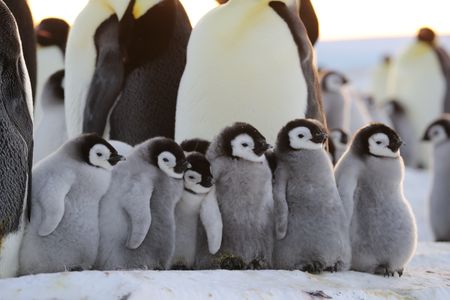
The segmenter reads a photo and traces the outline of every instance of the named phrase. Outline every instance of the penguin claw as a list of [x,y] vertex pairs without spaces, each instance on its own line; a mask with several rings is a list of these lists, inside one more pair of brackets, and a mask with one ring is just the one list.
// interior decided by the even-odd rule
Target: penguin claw
[[258,258],[257,258],[253,260],[247,265],[247,269],[250,270],[258,270],[267,269],[267,264],[264,259]]
[[321,262],[317,261],[314,261],[305,265],[301,268],[302,271],[307,272],[313,274],[321,274],[324,269],[323,265]]
[[397,271],[397,272],[400,278],[401,276],[402,278],[403,272],[405,270],[402,269],[398,270]]
[[245,268],[245,264],[242,258],[234,256],[226,256],[220,263],[220,267],[221,269],[230,270],[244,270]]

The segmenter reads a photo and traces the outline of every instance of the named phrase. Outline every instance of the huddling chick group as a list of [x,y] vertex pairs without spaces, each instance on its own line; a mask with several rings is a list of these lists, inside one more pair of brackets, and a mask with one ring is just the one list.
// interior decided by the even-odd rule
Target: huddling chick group
[[[373,123],[359,129],[339,158],[328,154],[328,131],[318,120],[296,119],[286,124],[279,132],[274,149],[257,129],[246,123],[236,123],[223,129],[211,142],[199,139],[188,140],[179,145],[170,139],[161,137],[153,138],[131,148],[117,142],[111,142],[128,152],[119,154],[110,143],[93,134],[82,135],[69,141],[51,155],[36,165],[33,172],[32,216],[26,228],[20,254],[20,275],[69,270],[169,269],[273,269],[299,270],[314,273],[354,270],[391,276],[396,273],[400,276],[414,253],[417,241],[416,223],[409,204],[403,194],[404,165],[400,155],[401,139],[393,129],[381,123]],[[425,137],[438,144],[448,142],[450,118],[446,117],[430,125]],[[330,148],[347,141],[339,132],[331,132]],[[333,160],[338,162],[333,171]]]

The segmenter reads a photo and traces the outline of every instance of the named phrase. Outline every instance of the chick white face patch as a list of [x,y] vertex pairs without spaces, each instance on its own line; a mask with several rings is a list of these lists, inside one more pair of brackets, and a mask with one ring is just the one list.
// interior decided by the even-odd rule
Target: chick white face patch
[[389,147],[390,142],[389,138],[386,134],[382,133],[378,133],[373,135],[369,138],[369,152],[374,155],[376,156],[385,157],[395,158],[399,156],[400,155],[399,151],[393,152]]
[[89,154],[89,161],[92,165],[108,170],[112,170],[113,167],[108,160],[111,156],[111,152],[105,145],[101,144],[96,144],[90,149]]
[[262,162],[265,158],[264,154],[260,155],[262,156],[257,156],[254,152],[254,148],[255,146],[253,138],[252,138],[247,134],[240,134],[231,141],[232,153],[233,156],[241,158],[249,161],[256,162]]
[[438,144],[448,139],[448,137],[445,130],[442,126],[438,125],[434,125],[436,126],[433,126],[429,129],[428,134],[433,144]]
[[170,177],[178,179],[182,179],[183,175],[182,173],[175,173],[174,169],[176,165],[176,157],[171,153],[167,151],[164,151],[158,155],[158,167]]
[[184,184],[185,188],[190,190],[196,193],[197,194],[204,194],[208,193],[211,189],[211,187],[205,187],[201,185],[202,180],[202,176],[198,172],[191,170],[187,170],[184,175]]
[[304,149],[309,150],[313,150],[322,149],[323,145],[322,143],[314,143],[312,140],[312,135],[310,129],[306,127],[296,127],[289,132],[289,139],[290,147],[297,150]]

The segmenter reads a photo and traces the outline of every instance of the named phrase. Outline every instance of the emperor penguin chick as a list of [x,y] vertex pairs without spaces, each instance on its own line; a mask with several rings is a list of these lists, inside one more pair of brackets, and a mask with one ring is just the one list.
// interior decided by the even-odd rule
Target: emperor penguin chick
[[207,234],[207,242],[210,254],[215,254],[220,248],[222,237],[222,221],[215,194],[213,178],[211,172],[210,164],[202,154],[198,153],[193,153],[187,156],[187,160],[191,166],[186,171],[184,175],[184,191],[182,197],[175,210],[176,224],[176,242],[174,258],[172,261],[174,268],[192,268],[195,261],[196,251],[196,247],[199,242],[197,236],[198,219],[200,219],[203,227]]
[[352,249],[352,270],[394,276],[396,271],[401,277],[405,266],[409,261],[414,253],[417,241],[417,233],[415,219],[410,206],[404,196],[403,189],[404,167],[399,149],[402,144],[401,139],[395,131],[383,124],[373,123],[357,131],[355,135],[349,149],[337,164],[335,174],[339,193],[346,209],[347,219],[351,220],[350,230]]
[[175,249],[175,206],[180,199],[183,191],[183,174],[188,165],[181,147],[172,140],[167,138],[158,137],[151,139],[136,146],[128,156],[126,162],[117,166],[113,172],[110,188],[102,200],[100,207],[100,242],[96,268],[103,270],[130,269],[166,269],[170,267],[170,263]]
[[257,129],[246,123],[238,122],[222,130],[211,143],[206,156],[211,164],[213,176],[216,182],[216,194],[223,221],[223,232],[221,249],[215,257],[210,256],[206,253],[200,253],[201,260],[196,262],[198,268],[224,268],[228,269],[261,268],[270,267],[272,262],[273,242],[273,214],[272,175],[266,158],[264,154],[269,147],[265,139]]
[[114,165],[123,159],[112,146],[103,139],[93,134],[87,134],[69,141],[55,152],[37,164],[33,170],[32,211],[30,223],[27,225],[20,254],[20,274],[30,274],[56,272],[74,269],[90,269],[96,258],[99,240],[98,221],[98,211],[100,199],[107,191],[111,177],[111,171]]
[[347,132],[341,129],[332,129],[330,132],[329,145],[329,149],[331,158],[333,165],[336,165],[339,160],[347,149],[349,140],[349,136],[348,136]]
[[192,139],[188,139],[183,141],[180,145],[185,153],[187,155],[193,152],[198,152],[204,155],[206,155],[206,153],[210,144],[211,143],[207,140],[198,138],[194,138]]
[[274,194],[275,208],[277,218],[275,223],[277,239],[274,250],[274,267],[287,270],[297,269],[314,273],[319,273],[324,270],[335,271],[341,271],[349,268],[351,251],[349,236],[349,223],[345,217],[345,211],[339,196],[334,177],[332,165],[323,146],[327,139],[326,129],[320,122],[310,119],[297,119],[288,123],[281,130],[278,135],[275,151],[277,162],[277,167],[275,173]]
[[434,147],[433,166],[433,175],[430,202],[430,218],[432,227],[436,241],[450,241],[450,201],[449,197],[450,193],[450,185],[448,184],[448,180],[450,173],[450,114],[445,114],[444,116],[430,124],[425,133],[423,140],[427,141],[431,141]]

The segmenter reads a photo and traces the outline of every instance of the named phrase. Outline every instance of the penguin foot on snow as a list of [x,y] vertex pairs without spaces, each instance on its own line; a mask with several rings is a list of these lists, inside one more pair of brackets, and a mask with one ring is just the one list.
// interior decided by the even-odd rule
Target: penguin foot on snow
[[374,273],[378,275],[382,275],[385,277],[394,277],[396,272],[397,272],[400,278],[403,274],[403,269],[397,270],[393,270],[387,265],[383,264],[381,265],[380,265],[376,268]]
[[320,274],[324,270],[324,266],[321,262],[317,261],[313,261],[306,264],[301,265],[299,269],[299,270],[313,274]]
[[192,268],[187,267],[184,263],[176,263],[178,264],[174,264],[171,269],[173,270],[180,271],[186,271],[195,270]]
[[246,266],[246,265],[241,257],[239,257],[232,255],[224,255],[220,260],[219,264],[221,269],[230,270],[244,270]]
[[332,266],[330,266],[324,269],[324,271],[333,273],[343,270],[344,264],[342,261],[338,261]]
[[247,269],[250,270],[260,270],[267,269],[268,267],[268,263],[262,258],[257,258],[253,260],[247,265]]

